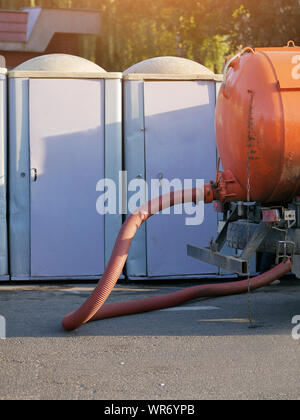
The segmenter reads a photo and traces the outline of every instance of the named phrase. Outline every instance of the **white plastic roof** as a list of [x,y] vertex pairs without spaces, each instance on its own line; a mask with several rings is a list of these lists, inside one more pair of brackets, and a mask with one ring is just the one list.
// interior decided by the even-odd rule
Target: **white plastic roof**
[[131,67],[124,72],[124,74],[130,74],[134,73],[143,74],[183,74],[188,75],[203,74],[211,75],[215,74],[204,66],[198,63],[188,59],[176,57],[171,57],[167,56],[165,57],[158,57],[149,59],[136,64]]
[[34,58],[23,63],[12,70],[9,74],[10,77],[73,77],[96,78],[121,78],[121,73],[107,73],[103,68],[92,62],[81,57],[65,54],[51,54],[49,55],[45,55]]
[[49,55],[43,55],[29,60],[21,64],[14,69],[14,71],[26,71],[67,72],[106,72],[104,69],[92,62],[81,57],[65,54],[51,54]]
[[0,74],[6,74],[7,72],[5,58],[2,56],[0,56]]

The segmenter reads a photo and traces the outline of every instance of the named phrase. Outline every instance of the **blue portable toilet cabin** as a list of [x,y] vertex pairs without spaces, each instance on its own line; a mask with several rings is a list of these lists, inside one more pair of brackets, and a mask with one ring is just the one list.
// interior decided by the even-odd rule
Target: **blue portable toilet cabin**
[[7,157],[7,115],[7,70],[3,66],[5,65],[3,59],[3,63],[0,69],[0,281],[6,281],[9,279],[8,266],[8,254],[7,231]]
[[[161,180],[162,184],[167,180],[179,179],[183,183],[184,179],[204,179],[206,183],[215,178],[216,170],[216,150],[214,120],[216,97],[223,78],[196,62],[178,57],[157,57],[134,65],[123,73],[124,139],[124,162],[129,185],[133,179],[142,179],[146,181],[149,193],[151,180],[156,179]],[[186,247],[188,243],[207,246],[211,238],[217,234],[217,214],[213,211],[212,204],[205,207],[204,223],[200,225],[186,225],[186,214],[156,215],[149,220],[139,230],[133,242],[127,263],[127,276],[133,279],[153,279],[194,278],[215,276],[219,273],[216,267],[194,260],[187,256]],[[135,193],[128,191],[128,203]]]
[[103,272],[122,222],[120,214],[99,215],[96,205],[100,194],[98,182],[107,177],[117,182],[122,166],[122,73],[108,73],[96,64],[82,58],[63,54],[53,54],[34,58],[19,66],[9,73],[10,129],[9,169],[10,187],[10,240],[11,276],[13,280],[82,279],[97,279]]

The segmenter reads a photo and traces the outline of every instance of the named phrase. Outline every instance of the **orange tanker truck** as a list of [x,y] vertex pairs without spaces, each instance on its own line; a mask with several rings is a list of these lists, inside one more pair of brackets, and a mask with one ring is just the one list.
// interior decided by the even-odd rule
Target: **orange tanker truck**
[[[290,41],[287,47],[275,48],[245,48],[227,63],[224,74],[224,81],[218,97],[216,112],[216,134],[218,151],[223,170],[217,169],[216,181],[207,186],[207,201],[218,200],[226,223],[216,242],[212,243],[209,250],[189,246],[189,252],[191,256],[215,263],[219,260],[224,268],[229,267],[241,275],[248,272],[248,261],[255,252],[273,255],[276,261],[285,260],[289,257],[293,260],[293,269],[296,274],[300,274],[297,262],[300,251],[300,63],[300,48]],[[225,240],[230,247],[243,250],[241,257],[237,259],[222,257],[215,253],[221,250]]]

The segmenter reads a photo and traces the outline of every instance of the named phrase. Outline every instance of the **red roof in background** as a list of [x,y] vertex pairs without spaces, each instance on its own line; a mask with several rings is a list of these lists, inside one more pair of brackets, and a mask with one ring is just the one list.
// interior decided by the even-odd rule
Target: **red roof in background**
[[0,11],[0,42],[26,42],[28,16],[28,12],[12,11]]

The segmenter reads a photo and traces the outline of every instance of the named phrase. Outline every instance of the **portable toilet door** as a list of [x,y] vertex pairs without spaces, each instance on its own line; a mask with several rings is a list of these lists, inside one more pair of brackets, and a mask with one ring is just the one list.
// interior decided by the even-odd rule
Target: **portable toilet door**
[[[128,186],[133,179],[146,179],[149,194],[151,180],[156,179],[161,180],[162,185],[167,180],[179,179],[184,187],[184,180],[204,179],[206,183],[215,178],[216,170],[216,147],[214,125],[214,119],[217,89],[222,80],[222,76],[218,76],[203,66],[190,60],[174,57],[158,57],[140,63],[123,72],[124,134],[124,150],[125,168],[127,172]],[[204,223],[199,226],[197,220],[189,222],[196,225],[186,225],[187,214],[175,214],[154,216],[141,228],[133,242],[127,263],[127,274],[129,278],[161,278],[202,277],[215,276],[218,271],[216,267],[195,260],[187,256],[187,244],[191,243],[206,247],[217,231],[217,217],[212,205],[205,205]],[[128,203],[135,193],[128,191]]]
[[6,68],[2,67],[4,65],[4,61],[0,69],[0,281],[6,281],[9,279],[8,266],[8,253],[7,230],[7,157],[7,122],[6,124],[7,116],[7,83],[6,76],[7,72]]
[[54,54],[35,58],[19,66],[9,73],[10,123],[10,149],[9,153],[10,173],[10,240],[11,274],[13,280],[32,279],[97,279],[103,272],[122,221],[119,214],[100,215],[95,208],[99,194],[97,188],[98,182],[106,177],[116,181],[122,166],[122,134],[121,109],[122,73],[108,73],[100,67],[85,59],[63,54]]

